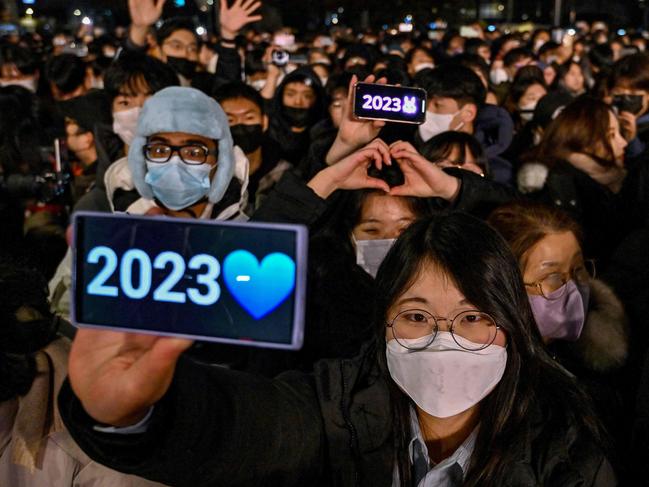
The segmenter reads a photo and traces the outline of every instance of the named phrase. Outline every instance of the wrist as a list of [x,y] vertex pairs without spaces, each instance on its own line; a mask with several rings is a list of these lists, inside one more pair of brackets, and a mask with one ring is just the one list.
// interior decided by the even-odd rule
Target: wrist
[[326,164],[330,165],[334,164],[339,161],[346,156],[350,154],[354,151],[354,147],[352,145],[344,142],[338,135],[331,147],[327,153],[325,160]]
[[454,202],[458,196],[461,188],[461,180],[455,177],[444,173],[445,177],[445,182],[439,196],[445,200],[449,202]]
[[222,27],[221,28],[221,42],[223,42],[234,43],[238,32],[229,30]]
[[317,174],[311,179],[307,185],[310,188],[321,198],[325,200],[335,191],[336,187],[335,185],[326,174],[325,169]]

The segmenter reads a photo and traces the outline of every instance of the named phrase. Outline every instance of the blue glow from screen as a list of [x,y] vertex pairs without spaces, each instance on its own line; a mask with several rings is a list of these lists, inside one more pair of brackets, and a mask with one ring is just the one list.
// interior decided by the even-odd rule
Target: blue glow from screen
[[238,250],[228,255],[225,259],[223,265],[223,276],[227,288],[241,306],[256,319],[260,319],[278,307],[293,291],[295,284],[295,262],[288,256],[282,253],[273,253],[266,256],[260,263],[254,255],[244,250]]

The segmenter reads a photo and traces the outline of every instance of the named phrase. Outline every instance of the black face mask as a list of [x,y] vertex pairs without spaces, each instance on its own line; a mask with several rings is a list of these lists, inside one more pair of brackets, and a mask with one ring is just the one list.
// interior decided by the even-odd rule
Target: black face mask
[[284,106],[283,110],[286,118],[291,126],[291,127],[302,128],[307,127],[310,123],[311,116],[310,114],[310,110],[306,108],[300,108],[288,107]]
[[195,61],[191,61],[187,59],[170,56],[167,56],[167,64],[179,74],[188,79],[192,78],[196,72],[197,64]]
[[245,154],[250,154],[257,150],[262,145],[263,130],[261,124],[248,125],[244,124],[237,124],[230,127],[230,130],[233,138],[234,144],[240,147]]

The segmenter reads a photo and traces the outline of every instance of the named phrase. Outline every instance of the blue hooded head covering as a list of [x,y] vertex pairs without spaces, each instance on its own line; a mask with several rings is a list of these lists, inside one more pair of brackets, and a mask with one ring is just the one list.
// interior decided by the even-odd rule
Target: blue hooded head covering
[[190,87],[168,87],[158,92],[146,101],[139,116],[136,134],[128,152],[128,164],[133,176],[134,183],[141,196],[148,199],[154,199],[153,191],[145,179],[147,170],[143,149],[148,137],[158,133],[171,132],[179,132],[202,136],[218,141],[218,155],[217,168],[208,195],[209,202],[213,204],[219,202],[225,193],[233,176],[235,164],[233,150],[233,143],[226,114],[217,102],[200,91]]

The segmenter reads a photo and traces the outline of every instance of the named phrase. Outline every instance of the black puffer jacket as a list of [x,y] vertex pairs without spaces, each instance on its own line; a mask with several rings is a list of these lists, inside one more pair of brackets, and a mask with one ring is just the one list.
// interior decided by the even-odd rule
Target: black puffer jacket
[[[129,435],[99,433],[93,429],[94,424],[66,381],[59,396],[61,415],[75,440],[90,457],[109,467],[175,486],[240,486],[261,485],[284,486],[391,486],[394,463],[394,445],[388,383],[380,372],[374,347],[368,344],[356,358],[320,361],[312,374],[288,372],[272,380],[224,369],[199,365],[187,359],[180,359],[170,390],[156,406],[146,433]],[[615,480],[609,464],[598,448],[573,426],[565,425],[539,406],[529,416],[529,421],[521,428],[521,444],[513,445],[512,460],[498,486],[613,486]]]

